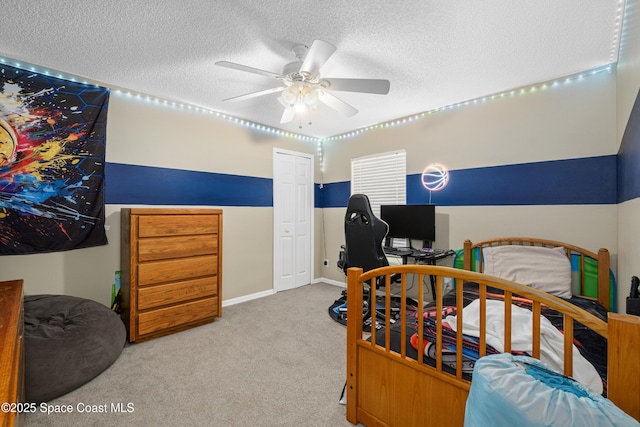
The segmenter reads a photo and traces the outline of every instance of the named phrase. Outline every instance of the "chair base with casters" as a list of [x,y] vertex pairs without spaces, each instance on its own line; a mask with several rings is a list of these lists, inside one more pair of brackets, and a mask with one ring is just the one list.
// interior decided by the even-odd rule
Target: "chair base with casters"
[[[371,317],[373,304],[371,302],[369,288],[364,289],[364,295],[362,308],[363,314],[363,332],[371,332],[371,327],[373,323],[376,330],[385,324],[387,316],[386,311],[386,306],[383,295],[378,294],[376,298],[374,323]],[[343,325],[347,325],[347,304],[346,290],[343,290],[339,299],[335,300],[333,304],[328,309],[328,314],[333,320]],[[391,296],[391,303],[390,314],[391,324],[400,319],[401,308],[403,304],[407,307],[408,312],[417,309],[417,302],[408,296],[404,302],[400,296]]]

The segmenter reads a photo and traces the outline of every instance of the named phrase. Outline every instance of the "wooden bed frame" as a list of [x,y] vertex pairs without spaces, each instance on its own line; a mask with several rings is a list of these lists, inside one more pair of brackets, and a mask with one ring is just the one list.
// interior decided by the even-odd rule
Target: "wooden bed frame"
[[[442,346],[442,299],[444,278],[453,279],[457,290],[462,290],[462,283],[470,281],[478,283],[480,287],[481,313],[486,313],[487,286],[505,290],[505,337],[511,337],[511,297],[516,294],[533,300],[533,333],[533,357],[540,358],[540,326],[539,321],[541,306],[545,305],[564,314],[565,323],[564,332],[564,375],[572,375],[573,322],[567,320],[574,319],[608,339],[608,396],[619,408],[640,421],[640,317],[610,313],[606,322],[564,300],[530,287],[477,272],[446,267],[425,265],[396,265],[364,272],[359,268],[350,268],[347,273],[347,357],[346,418],[353,424],[361,423],[367,426],[417,426],[438,425],[463,426],[466,401],[471,383],[464,378],[460,367],[454,376],[443,369],[440,353]],[[399,351],[391,350],[390,321],[387,317],[384,331],[384,342],[377,342],[375,333],[369,338],[363,334],[363,304],[365,282],[382,276],[386,286],[377,293],[384,298],[388,312],[391,302],[391,276],[400,276],[400,296],[403,302],[407,295],[407,275],[417,275],[418,284],[434,276],[436,284],[436,311],[437,315],[436,362],[434,367],[408,356],[406,350],[411,345],[406,338],[407,318],[406,306],[402,304],[400,317],[395,326],[401,328],[401,347]],[[599,260],[599,268],[607,271],[597,277],[606,284],[599,286],[599,296],[608,308],[609,260],[608,251],[602,250],[597,254],[564,243],[537,239],[515,238],[500,238],[472,244],[465,241],[465,263],[469,262],[472,248],[496,244],[529,244],[565,247],[575,253]],[[463,304],[462,291],[456,293],[456,305],[460,311]],[[422,322],[418,323],[418,348],[422,348]],[[418,292],[418,308],[426,304],[423,295]],[[504,343],[505,351],[511,351],[510,338],[506,338]],[[457,366],[462,367],[462,353],[457,352]],[[480,337],[481,355],[484,355],[485,339]],[[462,316],[458,316],[458,330],[462,329]],[[486,326],[482,315],[480,331],[484,331]],[[372,299],[377,296],[374,286],[370,291]],[[459,335],[457,348],[462,348],[462,339]]]

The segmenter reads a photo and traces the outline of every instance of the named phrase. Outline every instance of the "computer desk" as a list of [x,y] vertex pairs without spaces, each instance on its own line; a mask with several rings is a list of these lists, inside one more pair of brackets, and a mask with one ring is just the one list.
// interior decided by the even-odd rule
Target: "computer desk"
[[[421,264],[436,265],[436,261],[455,255],[455,251],[451,249],[410,249],[398,248],[384,247],[385,254],[392,256],[397,256],[401,258],[403,264],[408,264],[411,259],[416,264]],[[431,275],[430,277],[432,296],[435,301],[436,287],[435,278]]]

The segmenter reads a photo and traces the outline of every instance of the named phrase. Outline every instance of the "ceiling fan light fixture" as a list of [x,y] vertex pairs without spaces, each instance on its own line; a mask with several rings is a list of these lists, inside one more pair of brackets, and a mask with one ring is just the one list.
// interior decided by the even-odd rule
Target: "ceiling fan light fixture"
[[302,112],[314,109],[317,107],[319,100],[318,90],[310,85],[304,84],[292,84],[280,93],[282,94],[278,99],[283,106],[294,109],[297,112]]
[[310,86],[305,86],[304,90],[303,91],[303,97],[304,103],[308,106],[314,106],[318,104],[319,98],[317,89],[309,87]]
[[304,113],[307,109],[305,105],[300,103],[297,103],[292,107],[296,113]]
[[299,95],[299,90],[297,86],[293,85],[291,85],[286,89],[281,92],[281,96],[280,97],[281,99],[286,105],[291,106],[295,105],[298,99]]

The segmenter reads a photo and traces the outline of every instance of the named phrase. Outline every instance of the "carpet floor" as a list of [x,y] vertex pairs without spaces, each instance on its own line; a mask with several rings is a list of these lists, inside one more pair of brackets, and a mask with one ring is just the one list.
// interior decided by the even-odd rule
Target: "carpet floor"
[[340,296],[341,288],[319,282],[266,297],[223,308],[222,317],[210,324],[139,344],[127,345],[115,363],[89,383],[44,405],[25,417],[25,426],[101,426],[124,425],[150,426],[350,426],[345,417],[345,406],[338,403],[345,380],[346,346],[346,328],[331,319],[327,313],[327,307]]

